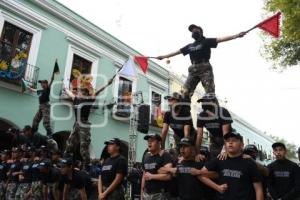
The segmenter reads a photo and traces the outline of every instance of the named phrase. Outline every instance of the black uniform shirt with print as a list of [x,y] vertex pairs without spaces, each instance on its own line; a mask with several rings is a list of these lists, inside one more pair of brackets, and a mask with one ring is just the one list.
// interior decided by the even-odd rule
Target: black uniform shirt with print
[[279,160],[275,161],[269,165],[268,164],[269,174],[268,187],[272,197],[275,199],[281,198],[284,199],[296,199],[296,197],[300,197],[300,174],[299,170],[300,170],[296,163],[293,162],[289,160],[285,159],[286,160]]
[[22,183],[31,183],[32,179],[32,162],[28,161],[29,162],[23,162],[22,165],[21,171],[23,174],[23,179],[19,181]]
[[202,128],[205,127],[210,133],[213,137],[223,137],[223,131],[222,126],[227,124],[231,124],[233,121],[230,114],[227,109],[223,108],[224,107],[219,107],[218,111],[216,114],[216,116],[209,116],[207,112],[206,111],[202,111],[199,115],[197,121],[197,126],[198,128]]
[[192,160],[183,160],[182,162],[177,164],[177,174],[178,188],[179,196],[181,199],[196,200],[201,199],[203,196],[203,187],[202,183],[198,180],[197,176],[195,176],[191,175],[191,169],[194,168],[198,169],[202,169],[202,168],[204,164],[201,162],[196,162]]
[[73,103],[74,107],[75,117],[76,122],[84,122],[82,123],[88,122],[89,114],[90,116],[90,111],[92,107],[95,100],[95,98],[83,98],[75,97]]
[[50,99],[49,100],[50,92],[50,88],[46,88],[48,89],[37,90],[37,94],[39,97],[39,103],[42,104],[48,103]]
[[18,180],[18,175],[13,175],[14,172],[20,172],[22,167],[22,163],[19,161],[15,161],[15,162],[11,164],[10,169],[9,180],[12,182],[18,182],[19,178]]
[[183,55],[187,55],[188,54],[190,55],[190,59],[192,63],[200,63],[204,60],[209,61],[211,54],[211,48],[216,48],[218,43],[217,42],[216,38],[203,38],[202,40],[198,40],[193,43],[189,44],[182,48],[180,50]]
[[10,168],[10,164],[7,164],[9,163],[3,161],[3,162],[0,163],[0,182],[5,181],[7,181],[7,173]]
[[[148,152],[145,156],[144,160],[143,161],[143,166],[144,172],[148,172],[152,174],[158,174],[158,171],[159,169],[167,164],[172,163],[172,159],[169,153],[165,152],[162,155],[158,154],[152,155]],[[153,193],[159,193],[163,190],[165,190],[166,192],[167,186],[166,181],[152,180],[149,180],[145,181],[145,192],[150,194]]]
[[82,189],[85,187],[85,174],[84,176],[83,172],[77,170],[73,170],[72,177],[71,179],[66,175],[62,177],[63,183],[71,186],[71,188]]
[[40,181],[41,179],[41,175],[38,168],[40,161],[34,161],[32,164],[31,169],[32,173],[31,176],[32,182]]
[[261,182],[262,178],[258,171],[257,167],[254,161],[250,159],[243,159],[242,156],[232,158],[228,158],[225,160],[220,160],[217,158],[205,164],[205,167],[210,171],[214,171],[218,173],[219,177],[218,184],[228,184],[228,190],[222,194],[218,194],[218,199],[227,200],[255,200],[256,198],[255,192],[254,190],[253,183],[257,182]]
[[102,166],[101,178],[103,186],[108,187],[109,187],[114,180],[117,174],[122,174],[124,178],[127,174],[127,162],[125,158],[123,156],[119,155],[118,156],[112,157],[109,158],[105,160]]
[[183,138],[184,136],[184,126],[187,125],[191,125],[193,128],[193,124],[189,109],[181,109],[178,114],[178,115],[175,116],[175,113],[171,111],[167,111],[164,116],[164,123],[168,124],[170,127],[178,137]]

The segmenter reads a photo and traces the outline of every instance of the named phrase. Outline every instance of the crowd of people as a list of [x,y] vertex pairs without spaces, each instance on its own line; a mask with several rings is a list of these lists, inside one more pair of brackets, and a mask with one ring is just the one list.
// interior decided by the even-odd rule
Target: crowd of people
[[[97,96],[112,83],[113,78],[104,86],[95,92],[92,88],[86,87],[79,82],[72,88],[64,88],[64,92],[72,101],[74,106],[75,122],[71,133],[67,141],[66,148],[62,153],[52,137],[53,131],[51,125],[49,97],[52,82],[54,78],[54,73],[49,84],[47,80],[39,81],[43,89],[39,90],[33,88],[29,89],[39,95],[39,108],[32,123],[32,127],[28,125],[22,130],[11,129],[7,131],[11,137],[11,149],[1,148],[0,179],[0,200],[95,200],[124,200],[126,195],[130,193],[133,199],[154,200],[295,200],[300,198],[300,172],[297,164],[287,159],[287,150],[285,144],[277,142],[272,145],[275,161],[267,166],[262,165],[257,159],[258,151],[255,145],[244,145],[243,136],[235,131],[231,125],[233,121],[228,110],[220,106],[215,94],[214,78],[212,68],[209,62],[210,56],[210,49],[217,47],[218,43],[235,39],[244,36],[245,32],[223,38],[205,38],[201,27],[192,24],[188,27],[196,41],[175,52],[164,56],[158,56],[157,59],[168,58],[179,54],[190,55],[192,64],[189,70],[189,75],[181,93],[175,92],[165,97],[168,102],[170,109],[164,116],[163,126],[161,134],[149,133],[144,136],[147,146],[141,162],[128,171],[127,159],[121,155],[121,140],[115,137],[106,142],[108,156],[98,160],[91,160],[89,150],[91,139],[89,116],[93,104]],[[190,98],[199,82],[203,84],[206,94],[197,102],[201,103],[202,110],[197,116],[197,125],[194,129],[190,109]],[[175,149],[166,149],[166,142],[169,129],[174,131]],[[42,119],[48,136],[37,133],[39,124]],[[203,140],[204,128],[209,132],[209,146],[203,146]],[[77,160],[74,153],[80,147],[81,160]],[[126,186],[128,182],[132,185],[130,192]],[[298,154],[300,159],[300,148]]]

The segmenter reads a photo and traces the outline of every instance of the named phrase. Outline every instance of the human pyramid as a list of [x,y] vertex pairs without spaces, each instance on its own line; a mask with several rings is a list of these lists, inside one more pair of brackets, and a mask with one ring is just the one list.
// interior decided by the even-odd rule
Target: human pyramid
[[[243,37],[246,32],[230,36],[218,38],[206,38],[203,34],[203,29],[199,26],[192,24],[187,28],[192,34],[192,38],[196,41],[172,53],[162,56],[154,57],[160,60],[181,54],[189,56],[192,64],[188,69],[188,76],[181,92],[175,92],[165,97],[171,109],[164,114],[162,133],[158,134],[149,133],[144,137],[148,145],[143,157],[141,165],[137,164],[129,175],[127,171],[127,161],[121,154],[121,140],[117,137],[105,142],[109,156],[101,161],[90,160],[89,148],[91,139],[89,116],[92,105],[98,95],[112,83],[114,77],[100,89],[94,90],[91,85],[92,77],[80,74],[78,70],[72,72],[74,79],[71,83],[71,89],[64,87],[64,92],[72,101],[74,106],[75,120],[73,130],[68,139],[64,153],[59,151],[55,142],[52,137],[53,132],[50,125],[50,109],[49,98],[51,86],[54,78],[54,72],[49,84],[47,80],[40,80],[41,90],[30,88],[31,92],[36,92],[39,97],[39,108],[34,118],[32,126],[25,126],[21,134],[14,130],[8,130],[14,137],[14,147],[10,150],[1,151],[0,176],[0,200],[19,200],[24,199],[37,200],[48,199],[55,200],[78,199],[121,200],[125,199],[125,182],[130,181],[132,185],[131,197],[144,200],[261,200],[275,200],[281,199],[294,200],[300,197],[300,177],[299,166],[285,158],[287,151],[284,143],[276,142],[272,146],[276,160],[266,167],[257,161],[258,151],[255,145],[244,146],[243,137],[231,127],[233,121],[228,110],[220,106],[216,97],[213,70],[210,62],[211,48],[216,48],[219,43]],[[190,110],[191,97],[200,81],[206,94],[197,101],[202,104],[202,110],[197,117],[197,129],[194,128]],[[170,127],[173,131],[176,149],[165,149],[165,143]],[[210,141],[209,147],[203,145],[203,138],[204,128],[208,129]],[[41,135],[37,132],[39,124],[42,119],[47,133],[47,137]],[[74,160],[74,153],[79,146],[82,161]]]

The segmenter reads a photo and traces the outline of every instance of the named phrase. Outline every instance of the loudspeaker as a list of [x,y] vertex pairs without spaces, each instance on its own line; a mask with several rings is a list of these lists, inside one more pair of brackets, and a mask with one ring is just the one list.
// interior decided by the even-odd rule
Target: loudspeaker
[[150,105],[144,104],[142,104],[138,106],[138,112],[137,131],[147,134],[149,130],[150,112]]

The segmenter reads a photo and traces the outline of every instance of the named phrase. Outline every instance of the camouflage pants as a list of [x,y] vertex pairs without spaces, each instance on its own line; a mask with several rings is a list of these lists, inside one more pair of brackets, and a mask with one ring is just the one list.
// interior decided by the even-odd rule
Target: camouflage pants
[[188,70],[188,76],[186,81],[184,84],[183,89],[183,93],[185,97],[189,97],[190,98],[193,94],[199,82],[201,82],[203,87],[205,91],[205,93],[215,93],[215,88],[213,71],[212,67],[209,62],[203,62],[205,63],[195,64],[191,65]]
[[6,196],[6,200],[15,200],[15,196],[18,186],[18,184],[16,183],[10,183],[7,185]]
[[80,125],[80,124],[76,122],[74,125],[73,130],[69,137],[67,141],[66,151],[67,153],[74,152],[75,152],[75,150],[80,144],[80,153],[82,158],[85,163],[89,163],[90,161],[90,155],[89,148],[91,141],[91,137],[90,128],[89,124],[84,124],[84,127]]
[[0,200],[5,200],[6,187],[5,189],[6,186],[6,183],[4,182],[0,182]]
[[43,119],[43,125],[47,132],[47,135],[51,135],[52,134],[52,130],[50,122],[50,108],[51,110],[50,104],[46,103],[45,104],[41,104],[40,103],[39,108],[33,120],[32,125],[33,130],[38,130],[39,124],[42,119]]
[[210,136],[210,155],[211,159],[216,158],[221,152],[224,145],[224,141],[223,137],[215,137],[211,135]]
[[[121,186],[119,186],[119,187],[114,190],[114,191],[109,194],[108,195],[105,200],[125,200],[125,192],[123,187]],[[107,188],[104,186],[103,185],[103,190],[101,191],[106,191]]]
[[24,200],[29,198],[26,198],[27,196],[27,194],[31,188],[31,184],[29,183],[21,183],[21,185],[20,183],[16,192],[15,200]]
[[41,181],[35,181],[31,183],[33,184],[31,186],[32,192],[32,194],[30,198],[28,199],[33,200],[39,200],[43,199],[43,196],[42,185]]
[[81,197],[79,189],[74,188],[70,188],[68,198],[68,200],[81,200]]
[[144,192],[142,195],[142,200],[167,200],[167,198],[165,194],[164,193],[160,193],[150,194]]

